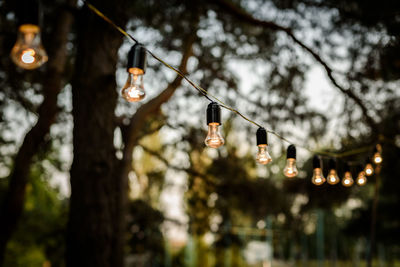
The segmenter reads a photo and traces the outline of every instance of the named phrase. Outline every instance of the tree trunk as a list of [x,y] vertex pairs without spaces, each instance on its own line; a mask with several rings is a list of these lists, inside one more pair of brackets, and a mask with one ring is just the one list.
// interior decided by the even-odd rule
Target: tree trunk
[[[8,188],[3,202],[0,211],[0,266],[2,266],[4,259],[7,244],[15,230],[23,210],[25,198],[25,192],[26,186],[29,180],[29,172],[33,157],[38,151],[45,141],[46,136],[55,120],[58,112],[57,97],[63,86],[63,81],[62,79],[65,68],[66,58],[66,48],[67,38],[73,19],[72,14],[65,9],[60,12],[59,18],[53,30],[50,38],[51,42],[48,46],[49,58],[46,68],[47,68],[45,78],[43,82],[43,91],[44,99],[38,110],[38,119],[36,123],[26,135],[17,153],[9,180]],[[75,5],[75,0],[68,0],[68,5]]]
[[[70,172],[71,176],[71,191],[69,219],[67,233],[67,247],[66,258],[67,266],[97,266],[111,266],[115,267],[122,266],[123,258],[123,230],[121,191],[122,180],[115,174],[119,165],[115,155],[114,142],[114,111],[117,103],[118,95],[116,89],[115,75],[118,56],[117,52],[123,40],[121,34],[84,7],[79,16],[79,25],[76,63],[72,86],[74,127],[73,134],[74,157]],[[109,17],[118,19],[117,24],[125,26],[126,20],[124,14],[117,14],[116,8],[123,10],[119,3],[112,2],[91,1],[101,10],[106,10]]]

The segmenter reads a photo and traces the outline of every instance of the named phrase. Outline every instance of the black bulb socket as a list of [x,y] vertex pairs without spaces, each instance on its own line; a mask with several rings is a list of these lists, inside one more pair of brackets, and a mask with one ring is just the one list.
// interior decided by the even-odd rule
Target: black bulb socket
[[322,168],[322,163],[320,157],[317,155],[316,154],[313,158],[313,169],[320,168]]
[[127,72],[140,75],[145,73],[147,64],[147,55],[145,47],[141,44],[137,43],[138,44],[133,45],[130,50],[128,54],[128,59],[127,68]]
[[289,145],[287,149],[287,159],[292,158],[292,159],[296,159],[296,147],[293,145]]
[[256,134],[257,146],[260,145],[268,145],[267,132],[265,128],[261,127],[257,130]]
[[362,165],[360,164],[358,164],[357,167],[357,173],[359,173],[363,171],[364,169]]
[[350,168],[349,164],[345,163],[344,166],[344,172],[350,172]]
[[211,102],[207,107],[206,116],[207,114],[207,125],[209,125],[211,123],[219,123],[217,124],[221,125],[221,115],[220,106],[215,102]]
[[330,159],[328,164],[329,168],[329,170],[336,170],[337,164],[336,165],[336,160],[334,159]]
[[40,9],[38,0],[18,0],[16,4],[17,8],[17,12],[16,13],[18,25],[19,26],[28,24],[35,25],[39,26],[39,11]]

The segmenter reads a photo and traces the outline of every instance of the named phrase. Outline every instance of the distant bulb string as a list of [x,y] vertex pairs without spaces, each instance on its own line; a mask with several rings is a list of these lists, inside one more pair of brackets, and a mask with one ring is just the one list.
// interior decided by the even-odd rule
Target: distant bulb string
[[[210,101],[213,102],[212,97],[222,107],[236,114],[242,118],[255,126],[263,128],[260,124],[246,116],[241,112],[234,108],[226,104],[220,99],[214,95],[210,93],[199,85],[188,78],[183,72],[167,63],[167,62],[160,58],[147,48],[145,48],[148,53],[155,59],[161,63],[165,66],[173,71],[185,80],[194,88]],[[319,151],[310,149],[305,146],[296,144],[288,139],[282,136],[275,131],[266,129],[267,132],[290,144],[294,144],[298,147],[306,150],[314,154],[317,154],[334,158],[341,158],[369,151],[371,149],[371,145],[351,150],[340,153],[335,152]],[[115,23],[103,13],[93,5],[86,0],[82,0],[85,5],[95,14],[101,18],[125,36],[132,40],[134,42],[139,44],[138,40]]]

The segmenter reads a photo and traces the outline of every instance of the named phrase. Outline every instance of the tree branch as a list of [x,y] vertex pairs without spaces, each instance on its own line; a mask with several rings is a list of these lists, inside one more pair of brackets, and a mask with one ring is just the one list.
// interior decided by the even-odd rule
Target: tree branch
[[255,18],[250,14],[240,7],[236,5],[229,0],[217,0],[211,2],[217,4],[225,10],[229,12],[236,17],[250,24],[261,27],[268,28],[272,30],[285,32],[292,40],[311,55],[324,69],[329,79],[334,86],[341,92],[346,95],[350,98],[359,106],[363,113],[369,126],[376,129],[376,123],[374,119],[368,114],[368,109],[360,98],[349,88],[345,88],[339,84],[333,76],[333,70],[329,66],[318,54],[305,44],[297,38],[291,29],[277,24],[273,22],[269,21],[265,21]]
[[144,151],[153,156],[157,158],[161,161],[169,168],[171,168],[178,171],[182,171],[194,176],[202,177],[206,177],[205,176],[204,174],[200,173],[195,170],[191,168],[185,168],[173,165],[170,164],[168,160],[159,153],[156,151],[152,150],[149,148],[145,146],[141,145]]

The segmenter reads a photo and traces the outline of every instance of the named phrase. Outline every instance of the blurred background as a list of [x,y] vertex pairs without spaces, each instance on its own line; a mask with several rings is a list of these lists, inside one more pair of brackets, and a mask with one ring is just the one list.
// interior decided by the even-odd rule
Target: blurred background
[[[207,148],[203,143],[207,134],[206,109],[209,102],[184,80],[150,56],[144,80],[146,99],[137,103],[128,103],[119,95],[128,75],[126,71],[127,54],[133,43],[100,18],[81,1],[69,0],[41,1],[41,37],[49,61],[36,70],[24,70],[13,63],[9,55],[17,37],[19,1],[4,0],[0,4],[0,266],[341,266],[400,266],[400,106],[400,2],[395,0],[370,1],[354,0],[245,0],[183,1],[179,0],[109,1],[94,0],[90,2],[154,53],[186,74],[209,92],[271,130],[300,145],[322,152],[355,152],[337,159],[339,176],[343,177],[344,163],[349,163],[355,179],[359,165],[364,166],[378,142],[382,147],[383,164],[375,165],[375,173],[364,186],[316,185],[311,183],[313,154],[297,146],[298,177],[289,179],[283,175],[288,143],[269,134],[269,151],[273,160],[268,166],[255,163],[257,127],[223,108],[221,130],[226,144],[218,149]],[[323,162],[326,167],[329,159],[323,155]]]

